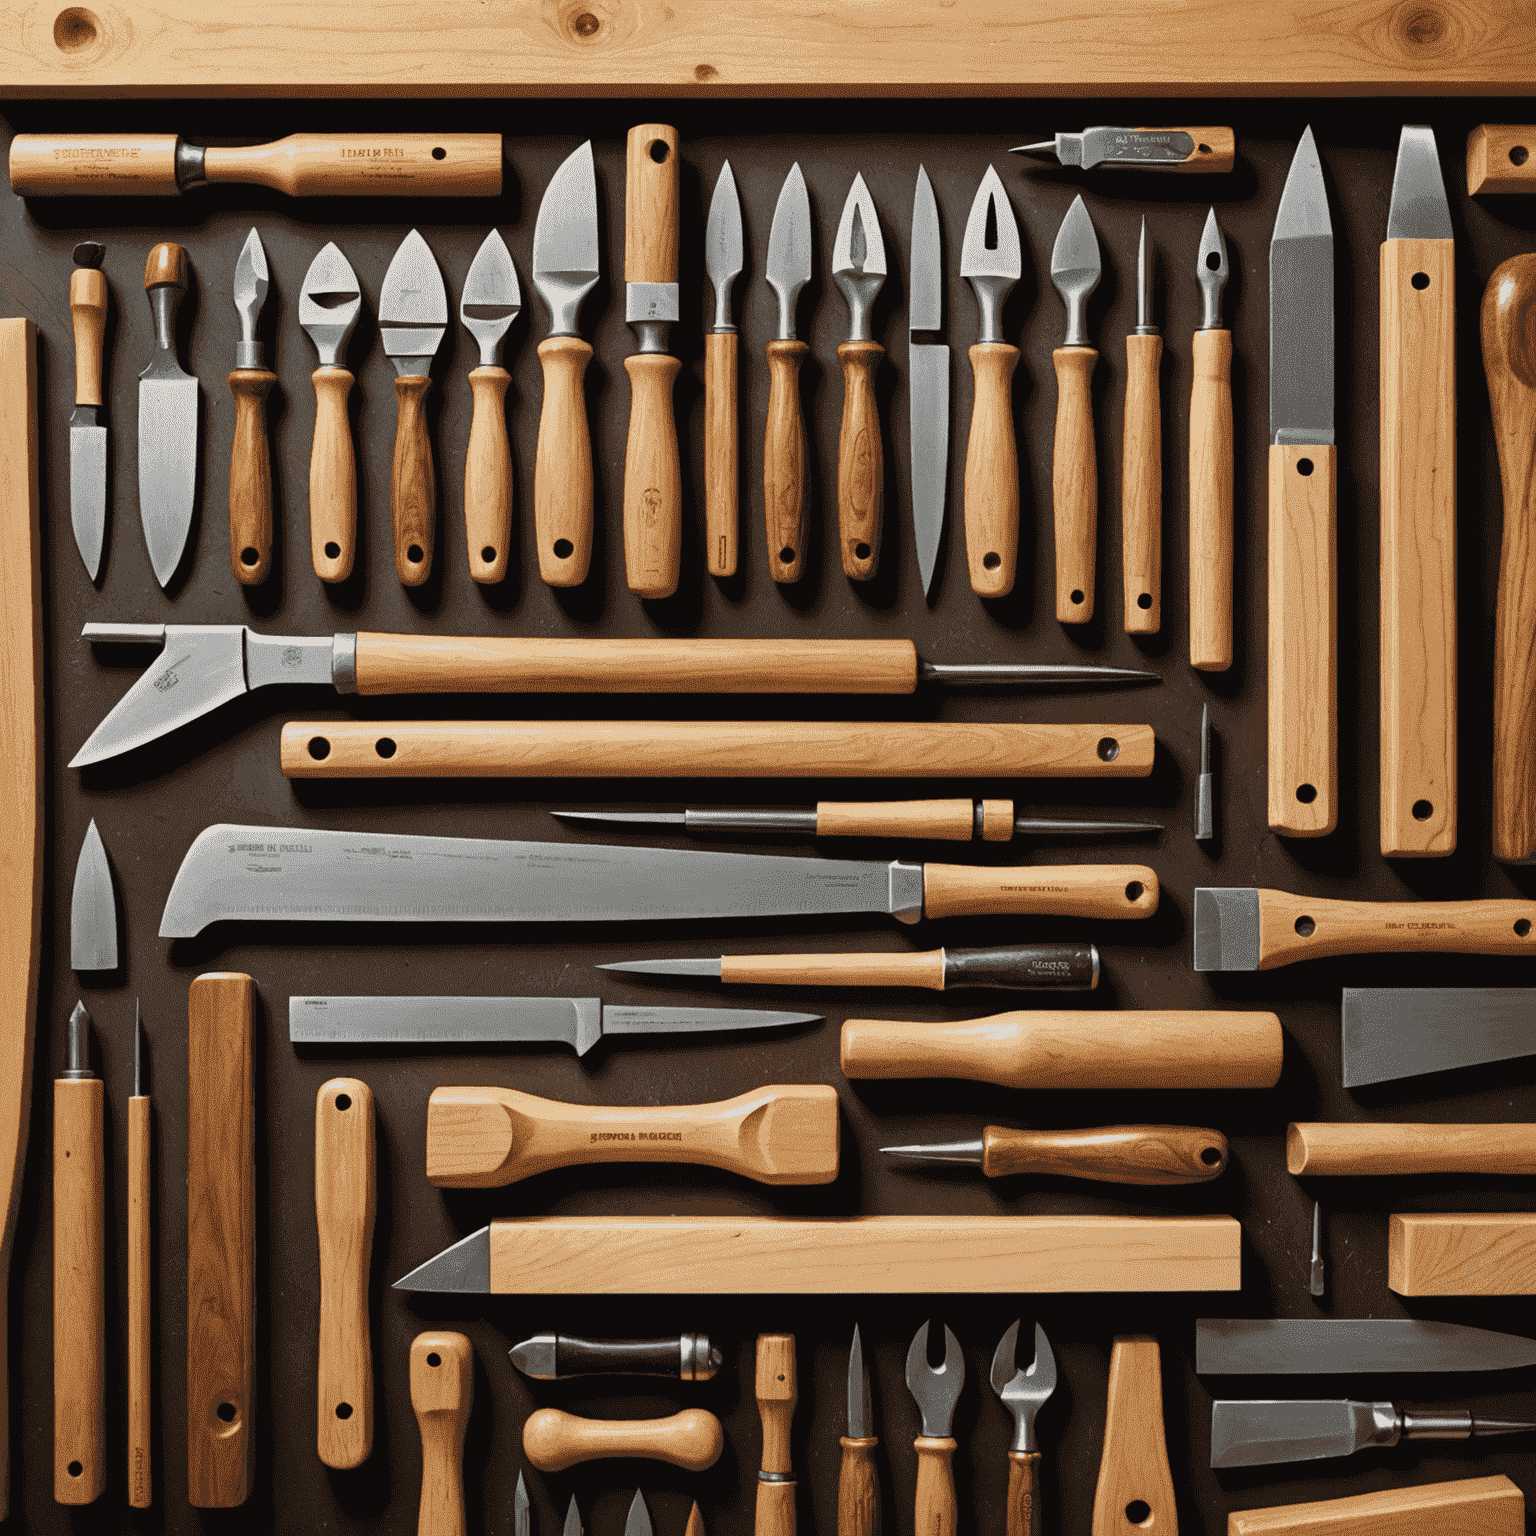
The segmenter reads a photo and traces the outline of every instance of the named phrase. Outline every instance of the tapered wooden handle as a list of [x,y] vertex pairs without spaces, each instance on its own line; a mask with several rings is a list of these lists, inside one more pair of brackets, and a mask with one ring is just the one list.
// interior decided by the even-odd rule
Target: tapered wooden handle
[[1056,562],[1056,616],[1061,623],[1082,623],[1092,618],[1094,611],[1098,492],[1095,437],[1092,413],[1091,378],[1098,354],[1092,347],[1061,347],[1052,352],[1058,388],[1053,451],[1053,497]]
[[[970,841],[976,838],[976,803],[968,799],[890,802],[819,802],[816,807],[816,832],[818,836],[885,837],[916,837],[938,840]],[[1009,840],[1013,833],[1012,801],[987,801],[987,808],[1002,808],[997,812],[1006,822],[1006,837],[987,840]]]
[[988,1178],[1022,1174],[1052,1175],[1106,1182],[1145,1185],[1179,1185],[1209,1181],[1225,1171],[1228,1141],[1217,1131],[1193,1127],[1158,1125],[1115,1125],[1082,1130],[1058,1131],[1020,1130],[988,1125],[983,1132],[983,1172]]
[[108,303],[108,291],[105,276],[98,268],[76,268],[71,275],[70,300],[75,356],[75,404],[102,405],[102,369],[104,336]]
[[944,990],[944,951],[940,949],[921,953],[805,954],[723,956],[721,960],[721,984],[760,985],[791,985],[810,988],[825,986],[897,986]]
[[968,571],[973,592],[982,597],[1001,597],[1010,593],[1015,582],[1019,531],[1019,471],[1012,405],[1012,378],[1021,354],[1018,348],[1002,343],[979,343],[968,349],[974,380],[974,401],[967,448],[964,483],[964,517]]
[[955,1077],[1013,1088],[1046,1089],[1214,1089],[1271,1087],[1280,1078],[1284,1040],[1277,1015],[1268,1012],[1191,1010],[1014,1011],[979,1019],[923,1022],[847,1019],[840,1034],[840,1064],[849,1079]]
[[66,134],[17,134],[11,144],[9,166],[11,189],[18,196],[175,196],[179,190],[176,178],[177,134],[70,133]]
[[100,1496],[106,1485],[105,1430],[105,1274],[103,1081],[95,1078],[54,1083],[53,1209],[54,1429],[54,1485],[56,1502],[67,1505],[87,1505]]
[[321,366],[311,374],[317,400],[309,479],[311,549],[314,573],[324,582],[337,583],[350,576],[354,562],[356,538],[356,464],[347,401],[355,378],[349,370],[335,366]]
[[505,397],[511,376],[498,365],[474,368],[468,376],[473,398],[473,414],[464,470],[464,506],[467,553],[470,575],[477,584],[493,584],[504,579],[510,547],[513,498],[512,464],[505,417]]
[[535,524],[540,572],[547,585],[559,587],[579,586],[587,578],[593,541],[593,481],[592,452],[583,386],[584,375],[594,349],[577,336],[557,336],[546,339],[537,349],[543,372],[543,395],[537,441],[535,475]]
[[1536,1125],[1525,1123],[1452,1124],[1318,1123],[1290,1123],[1286,1142],[1288,1170],[1294,1175],[1357,1176],[1462,1173],[1526,1177],[1536,1172]]
[[318,1370],[318,1452],[321,1462],[336,1469],[358,1467],[371,1453],[373,1430],[373,1392],[368,1290],[376,1202],[374,1098],[367,1084],[354,1078],[336,1078],[323,1085],[317,1096],[315,1118],[315,1204],[319,1239],[320,1315]]
[[276,375],[266,369],[237,369],[228,375],[228,385],[235,399],[236,413],[229,479],[229,520],[231,572],[242,585],[260,585],[270,573],[273,523],[270,451],[266,421],[266,400],[276,381]]
[[759,1411],[763,1437],[760,1467],[762,1471],[777,1476],[787,1475],[791,1470],[790,1428],[794,1409],[798,1399],[798,1380],[794,1335],[761,1334],[756,1341],[754,1388]]
[[1382,854],[1389,856],[1447,856],[1456,847],[1456,521],[1454,241],[1395,239],[1382,243],[1380,255],[1380,487],[1381,671],[1380,825]]
[[872,341],[851,341],[840,344],[837,351],[844,379],[844,400],[838,452],[838,502],[841,557],[844,573],[850,580],[869,580],[878,565],[883,518],[884,472],[880,422],[873,381],[885,348]]
[[127,1129],[127,1418],[128,1422],[127,1475],[128,1503],[132,1508],[149,1508],[153,1497],[153,1453],[152,1344],[153,1340],[151,1100],[147,1095],[135,1095],[128,1100]]
[[[1103,1449],[1094,1506],[1091,1536],[1129,1536],[1151,1530],[1177,1536],[1177,1509],[1165,1442],[1159,1348],[1156,1338],[1132,1336],[1115,1338],[1111,1359]],[[1131,1519],[1131,1513],[1141,1514],[1138,1504],[1150,1509],[1138,1522]]]
[[1158,908],[1159,879],[1151,868],[1136,865],[996,867],[925,864],[923,908],[926,917],[1023,914],[1125,919],[1150,917]]
[[397,577],[403,586],[419,586],[430,576],[435,536],[437,481],[424,400],[432,382],[427,374],[396,377],[397,423],[391,470],[391,515]]
[[735,574],[738,561],[739,514],[739,440],[737,379],[738,341],[737,332],[713,332],[705,336],[705,492],[706,566],[711,575],[723,577]]
[[1010,1451],[1008,1487],[1006,1498],[1006,1536],[1042,1536],[1040,1473],[1041,1453]]
[[762,1481],[757,1482],[754,1523],[754,1536],[795,1536],[797,1526],[796,1507],[797,1485],[794,1480]]
[[529,1416],[523,1427],[523,1449],[529,1461],[542,1472],[559,1472],[582,1462],[613,1458],[636,1458],[663,1461],[693,1472],[705,1470],[717,1461],[724,1446],[723,1428],[714,1413],[694,1407],[663,1418],[639,1420],[590,1420],[556,1409],[543,1407]]
[[875,1436],[854,1437],[842,1436],[840,1440],[842,1455],[839,1478],[837,1512],[837,1536],[876,1536],[879,1528],[878,1490],[872,1453],[879,1441]]
[[428,1181],[443,1187],[497,1187],[559,1167],[611,1161],[688,1163],[720,1168],[769,1184],[831,1183],[838,1171],[839,1113],[836,1089],[821,1085],[769,1085],[722,1102],[677,1106],[600,1106],[564,1103],[497,1087],[438,1087],[428,1099],[426,1169]]
[[1160,335],[1127,335],[1127,375],[1122,464],[1122,558],[1124,589],[1124,629],[1129,634],[1150,634],[1159,631],[1161,615],[1161,416],[1159,371],[1163,349]]
[[1340,1498],[1233,1512],[1228,1518],[1225,1536],[1524,1536],[1526,1529],[1525,1495],[1520,1487],[1502,1474],[1384,1490]]
[[802,575],[802,556],[806,530],[806,441],[801,409],[799,373],[810,347],[799,340],[771,340],[766,347],[771,382],[763,452],[766,532],[770,574],[776,582],[791,583]]
[[1193,333],[1189,455],[1190,665],[1199,670],[1221,671],[1230,668],[1233,658],[1233,426],[1231,380],[1232,336],[1228,330],[1203,330]]
[[421,1436],[423,1467],[417,1536],[466,1536],[462,1467],[463,1445],[473,1399],[474,1355],[469,1339],[458,1332],[433,1332],[420,1333],[412,1342],[409,1361],[410,1394]]
[[329,132],[295,134],[271,143],[236,147],[210,147],[204,154],[204,175],[209,182],[240,182],[266,186],[293,196],[499,196],[502,186],[502,136],[497,133],[355,133]]
[[923,1536],[958,1536],[958,1511],[951,1458],[957,1446],[956,1439],[920,1436],[913,1441],[918,1458],[915,1504],[915,1531]]
[[681,538],[681,476],[673,403],[673,385],[681,366],[678,359],[663,353],[639,353],[626,358],[624,365],[631,381],[632,399],[626,450],[623,508],[626,578],[630,590],[645,598],[659,599],[672,595],[678,584]]

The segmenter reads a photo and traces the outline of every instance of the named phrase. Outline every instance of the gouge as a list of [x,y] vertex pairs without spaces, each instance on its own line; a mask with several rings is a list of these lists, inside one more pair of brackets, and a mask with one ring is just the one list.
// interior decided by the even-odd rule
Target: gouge
[[915,1530],[925,1536],[958,1536],[958,1513],[952,1462],[957,1443],[951,1434],[954,1412],[965,1378],[964,1356],[952,1331],[944,1326],[945,1355],[938,1368],[928,1365],[927,1354],[929,1324],[925,1321],[913,1339],[906,1358],[905,1381],[921,1413],[921,1432],[914,1443],[918,1458],[915,1504]]
[[733,576],[737,570],[739,530],[738,330],[733,320],[730,289],[744,267],[742,217],[733,171],[728,160],[722,166],[712,195],[705,232],[705,268],[713,290],[715,310],[713,324],[705,336],[705,491],[706,565],[712,576]]
[[417,1536],[466,1536],[462,1464],[464,1440],[473,1398],[474,1358],[470,1341],[461,1333],[432,1331],[418,1334],[411,1344],[409,1360],[410,1396],[420,1432],[423,1464]]
[[1048,140],[1015,147],[1011,152],[1055,159],[1061,166],[1085,168],[1148,169],[1202,173],[1231,171],[1235,158],[1235,132],[1228,126],[1164,128],[1098,126],[1075,133],[1058,133]]
[[512,1365],[527,1377],[539,1380],[562,1380],[595,1375],[639,1375],[669,1377],[674,1380],[701,1381],[713,1379],[723,1363],[723,1353],[702,1333],[687,1333],[660,1339],[591,1340],[550,1333],[525,1338],[508,1352]]
[[1229,270],[1224,238],[1212,207],[1208,213],[1197,257],[1197,274],[1202,297],[1202,321],[1192,338],[1189,461],[1189,549],[1190,665],[1197,670],[1225,671],[1233,660],[1233,427],[1231,382],[1232,334],[1222,324],[1221,299]]
[[755,1391],[762,1429],[762,1448],[755,1507],[755,1536],[796,1536],[796,1481],[792,1470],[790,1438],[791,1422],[798,1395],[794,1335],[760,1334],[756,1346]]
[[[1178,1515],[1165,1441],[1159,1345],[1154,1337],[1127,1336],[1114,1339],[1110,1367],[1103,1447],[1093,1509],[1092,1536],[1123,1536],[1128,1530],[1153,1529],[1176,1536]],[[1133,1509],[1143,1517],[1133,1523],[1129,1511]]]
[[796,307],[801,290],[810,279],[812,266],[810,204],[799,162],[793,165],[780,190],[771,229],[765,271],[779,303],[776,337],[767,344],[770,390],[764,445],[765,520],[770,574],[777,583],[792,583],[802,576],[807,506],[806,463],[807,449],[800,395],[800,369],[810,350],[806,342],[796,338]]
[[1144,216],[1141,225],[1137,266],[1137,326],[1127,338],[1127,375],[1122,453],[1122,556],[1124,595],[1124,628],[1127,633],[1152,634],[1161,627],[1161,437],[1160,370],[1163,344],[1157,327],[1152,324],[1152,278]]
[[439,1187],[476,1188],[501,1187],[555,1168],[602,1162],[661,1162],[715,1167],[770,1185],[830,1183],[838,1174],[839,1114],[837,1090],[827,1085],[768,1085],[721,1102],[672,1106],[604,1106],[564,1103],[497,1087],[438,1087],[429,1097],[426,1139],[426,1176]]
[[1297,1122],[1287,1126],[1287,1168],[1293,1175],[1366,1176],[1459,1173],[1505,1176],[1536,1175],[1536,1125],[1528,1123],[1425,1124]]
[[1102,268],[1096,233],[1080,194],[1075,198],[1058,231],[1051,258],[1051,279],[1067,307],[1067,327],[1063,345],[1052,353],[1058,388],[1052,470],[1056,557],[1056,617],[1063,623],[1086,623],[1094,613],[1098,490],[1090,379],[1099,354],[1087,342],[1085,303],[1097,286]]
[[273,527],[271,462],[266,416],[266,400],[277,381],[275,374],[266,367],[264,345],[256,338],[256,328],[270,284],[265,254],[257,229],[251,228],[236,263],[233,295],[242,333],[236,347],[236,369],[227,377],[236,408],[229,483],[230,566],[237,581],[244,585],[259,585],[270,573]]
[[99,242],[83,242],[74,246],[74,264],[69,290],[75,355],[75,404],[70,419],[70,492],[72,529],[79,554],[93,584],[100,573],[106,522],[107,476],[107,428],[101,418],[104,407],[102,382],[104,337],[108,307],[108,286],[100,267],[106,251]]
[[151,1100],[145,1089],[143,1053],[144,1037],[136,999],[134,1047],[134,1095],[128,1100],[127,1125],[127,1360],[128,1432],[127,1487],[130,1508],[150,1508],[153,1486],[152,1340],[153,1336]]
[[522,1440],[524,1452],[533,1466],[544,1472],[559,1472],[577,1464],[600,1459],[631,1458],[659,1460],[697,1473],[715,1464],[724,1448],[724,1436],[720,1421],[712,1412],[697,1408],[684,1409],[664,1418],[637,1420],[608,1420],[584,1418],[552,1407],[534,1411],[524,1423]]
[[468,272],[461,295],[460,319],[478,345],[478,363],[468,376],[474,403],[464,474],[464,504],[467,557],[472,580],[485,586],[504,579],[510,550],[513,495],[513,472],[506,425],[505,396],[511,377],[498,360],[502,339],[521,310],[521,295],[515,265],[498,230],[492,229],[480,246]]
[[1075,1131],[1044,1131],[985,1126],[981,1138],[971,1141],[880,1148],[883,1154],[920,1163],[976,1166],[987,1179],[1025,1174],[1071,1177],[1102,1182],[1144,1185],[1179,1185],[1207,1182],[1223,1173],[1227,1160],[1227,1139],[1217,1131],[1190,1127],[1157,1125],[1115,1125]]
[[876,1536],[879,1528],[878,1485],[872,1456],[879,1439],[873,1434],[873,1416],[868,1375],[863,1359],[860,1332],[856,1324],[850,1352],[846,1392],[846,1434],[839,1439],[842,1453],[838,1489],[837,1536]]
[[1009,1453],[1009,1476],[1007,1498],[1007,1536],[1042,1536],[1040,1450],[1035,1434],[1035,1419],[1039,1410],[1053,1394],[1058,1381],[1055,1356],[1041,1325],[1035,1324],[1033,1358],[1026,1369],[1016,1363],[1019,1322],[1015,1320],[1000,1340],[991,1363],[990,1382],[996,1395],[1013,1416],[1015,1431]]
[[356,462],[347,403],[354,378],[343,362],[346,347],[358,321],[362,295],[352,267],[335,243],[328,243],[313,259],[302,284],[298,312],[300,324],[315,346],[319,365],[310,376],[317,400],[309,473],[310,532],[313,571],[323,582],[336,583],[350,576],[356,551]]

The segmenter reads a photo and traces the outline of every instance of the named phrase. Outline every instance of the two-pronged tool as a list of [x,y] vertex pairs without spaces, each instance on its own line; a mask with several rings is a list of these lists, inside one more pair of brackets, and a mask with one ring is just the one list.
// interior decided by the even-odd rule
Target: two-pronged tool
[[939,1368],[932,1367],[927,1360],[929,1323],[922,1324],[908,1350],[905,1372],[906,1383],[921,1412],[921,1433],[913,1442],[919,1458],[915,1502],[915,1530],[923,1536],[957,1536],[958,1512],[951,1458],[958,1444],[951,1435],[954,1411],[964,1382],[964,1358],[953,1331],[944,1326],[945,1356]]
[[1009,1452],[1009,1478],[1006,1510],[1007,1536],[1041,1536],[1040,1463],[1041,1455],[1035,1433],[1035,1418],[1042,1405],[1053,1395],[1057,1382],[1056,1360],[1048,1340],[1039,1323],[1035,1323],[1033,1360],[1027,1368],[1018,1367],[1015,1360],[1020,1323],[1015,1320],[998,1343],[991,1366],[990,1381],[996,1395],[1013,1416],[1016,1429]]

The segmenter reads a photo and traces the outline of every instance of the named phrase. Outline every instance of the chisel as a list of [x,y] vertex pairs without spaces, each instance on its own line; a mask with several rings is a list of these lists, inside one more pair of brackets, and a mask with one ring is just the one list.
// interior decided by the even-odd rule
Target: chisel
[[1189,582],[1191,667],[1204,671],[1225,671],[1233,661],[1233,427],[1231,370],[1233,347],[1231,331],[1222,325],[1221,301],[1229,270],[1225,241],[1212,207],[1208,213],[1197,257],[1197,273],[1202,299],[1202,321],[1192,336],[1189,462]]
[[1013,148],[1010,152],[1052,158],[1063,167],[1123,169],[1150,169],[1189,173],[1225,172],[1234,168],[1236,133],[1229,127],[1134,128],[1098,126],[1075,133],[1055,133],[1051,139]]
[[1536,1123],[1342,1123],[1292,1122],[1286,1129],[1287,1170],[1294,1175],[1347,1177],[1455,1173],[1506,1176],[1536,1175]]
[[[1177,1534],[1176,1498],[1166,1447],[1159,1343],[1154,1336],[1116,1336],[1112,1347],[1101,1460],[1096,1487],[1091,1536],[1121,1536],[1128,1526]],[[1126,1510],[1147,1511],[1133,1524]]]
[[879,1528],[879,1489],[872,1454],[879,1442],[873,1431],[874,1425],[868,1373],[864,1365],[860,1332],[856,1324],[850,1352],[846,1390],[846,1433],[839,1439],[842,1453],[839,1477],[837,1511],[837,1536],[877,1536]]
[[108,307],[108,286],[100,268],[105,252],[100,242],[83,242],[75,246],[69,292],[75,355],[75,403],[70,419],[70,484],[71,522],[77,549],[93,584],[100,574],[106,521],[108,431],[101,418],[104,409],[102,375],[104,337]]
[[1122,459],[1122,555],[1124,598],[1124,631],[1133,634],[1153,634],[1159,630],[1161,617],[1161,445],[1162,429],[1159,374],[1162,356],[1162,340],[1158,328],[1152,324],[1152,276],[1144,215],[1141,224],[1137,266],[1137,326],[1126,338],[1127,372]]
[[684,1409],[664,1418],[630,1420],[592,1419],[548,1407],[536,1410],[525,1420],[521,1437],[524,1452],[531,1464],[543,1472],[559,1472],[579,1464],[599,1459],[632,1458],[662,1461],[693,1472],[705,1470],[718,1460],[724,1446],[723,1428],[715,1414],[700,1408]]
[[1117,1125],[1070,1131],[1039,1131],[988,1125],[976,1140],[879,1148],[882,1154],[918,1163],[975,1166],[989,1179],[1025,1174],[1071,1177],[1101,1182],[1143,1185],[1179,1185],[1207,1182],[1223,1173],[1227,1162],[1227,1141],[1219,1132],[1199,1128],[1158,1125]]
[[713,1379],[723,1363],[723,1353],[702,1333],[689,1333],[658,1339],[590,1340],[549,1333],[524,1339],[508,1352],[512,1365],[524,1375],[537,1380],[563,1380],[579,1377],[616,1374],[670,1377],[675,1380],[702,1381]]
[[731,287],[744,268],[742,216],[733,172],[728,159],[719,172],[710,204],[705,233],[705,266],[714,294],[714,320],[705,337],[705,498],[706,566],[712,576],[725,577],[737,573],[739,521],[738,329],[733,321]]
[[800,579],[807,520],[807,447],[801,399],[800,370],[810,350],[807,342],[796,337],[796,307],[800,293],[810,278],[812,267],[810,202],[803,174],[796,161],[782,184],[771,226],[765,272],[778,300],[778,319],[775,338],[766,345],[770,384],[763,457],[765,521],[770,574],[775,582],[790,583]]
[[756,1346],[755,1391],[762,1429],[762,1447],[755,1506],[755,1536],[796,1536],[796,1481],[792,1470],[790,1434],[792,1418],[798,1395],[794,1335],[760,1334]]
[[235,368],[226,381],[235,400],[236,411],[230,465],[228,498],[231,571],[237,581],[246,586],[261,584],[270,572],[273,525],[272,473],[266,413],[267,399],[278,378],[266,365],[264,344],[257,339],[256,328],[270,286],[265,251],[256,228],[251,228],[236,263],[233,287],[234,306],[240,321],[240,338],[236,345]]
[[420,1432],[422,1455],[422,1476],[417,1536],[466,1536],[466,1523],[463,1481],[463,1446],[473,1401],[474,1355],[469,1338],[458,1332],[431,1331],[418,1334],[411,1344],[409,1359],[410,1396]]
[[127,1482],[129,1507],[146,1508],[151,1506],[153,1486],[152,1342],[153,1338],[151,1097],[146,1093],[143,1055],[144,1037],[136,999],[134,1047],[134,1092],[127,1105],[127,1359],[128,1437]]
[[1406,1318],[1342,1319],[1257,1319],[1199,1318],[1196,1323],[1196,1371],[1201,1374],[1312,1374],[1453,1373],[1523,1368],[1536,1365],[1536,1340],[1459,1324]]
[[1536,1054],[1536,988],[1344,988],[1342,1006],[1343,1086],[1347,1088]]

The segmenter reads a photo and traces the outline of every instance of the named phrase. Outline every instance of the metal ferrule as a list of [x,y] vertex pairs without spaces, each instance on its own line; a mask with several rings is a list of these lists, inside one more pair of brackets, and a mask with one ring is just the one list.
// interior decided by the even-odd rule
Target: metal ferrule
[[207,184],[205,165],[205,148],[190,146],[178,138],[175,151],[175,177],[179,191]]
[[156,347],[159,352],[174,352],[174,317],[182,296],[181,292],[169,283],[161,283],[149,289],[148,294],[156,336]]
[[265,369],[264,344],[256,340],[248,340],[243,338],[236,343],[235,364],[237,369]]
[[1201,320],[1198,330],[1215,330],[1224,328],[1221,315],[1221,298],[1224,279],[1219,274],[1202,271],[1199,275],[1203,307]]
[[679,319],[678,283],[630,282],[626,284],[626,320],[634,330],[639,340],[639,351],[643,353],[663,353],[667,351],[668,326]]
[[715,315],[711,333],[718,334],[734,333],[738,328],[732,323],[731,292],[732,279],[727,279],[714,287]]
[[685,828],[719,831],[741,830],[754,832],[781,831],[815,834],[817,827],[817,816],[814,810],[789,809],[785,810],[690,810],[685,811]]
[[1089,346],[1085,322],[1086,295],[1077,294],[1067,297],[1068,314],[1066,335],[1063,343],[1064,347],[1085,347]]
[[924,884],[923,866],[898,860],[889,865],[890,914],[904,923],[913,924],[920,920],[923,914]]
[[837,272],[834,277],[849,306],[850,322],[848,341],[865,342],[872,340],[871,325],[871,314],[874,302],[884,282],[884,273]]
[[88,1016],[82,1005],[78,1004],[69,1021],[69,1048],[68,1067],[61,1075],[61,1080],[85,1080],[94,1077],[89,1065],[89,1051],[87,1034]]
[[1003,301],[1014,284],[1012,279],[992,276],[982,276],[969,279],[975,293],[980,312],[980,327],[979,344],[1003,342],[1000,321],[1000,315]]
[[798,291],[792,292],[778,291],[779,307],[777,340],[796,340],[795,325],[795,310]]
[[668,351],[667,341],[669,322],[659,321],[647,321],[643,322],[632,322],[632,327],[638,339],[638,352],[643,354],[650,353],[664,353]]
[[357,693],[356,656],[356,634],[337,633],[332,640],[331,672],[333,684],[340,693]]
[[680,1372],[681,1380],[700,1381],[712,1379],[717,1374],[717,1367],[711,1357],[711,1347],[708,1335],[696,1333],[682,1334],[679,1341],[681,1359]]
[[1139,324],[1132,329],[1130,334],[1141,336],[1156,336],[1160,335],[1160,327],[1148,324],[1144,325]]
[[1398,1410],[1395,1417],[1399,1424],[1402,1436],[1412,1439],[1468,1439],[1474,1435],[1474,1418],[1471,1412],[1463,1409],[1429,1414],[1411,1413]]

